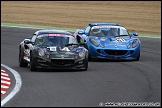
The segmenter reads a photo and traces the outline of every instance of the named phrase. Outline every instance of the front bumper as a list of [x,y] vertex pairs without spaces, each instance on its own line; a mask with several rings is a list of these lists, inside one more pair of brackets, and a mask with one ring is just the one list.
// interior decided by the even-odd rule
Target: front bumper
[[98,48],[91,46],[89,48],[89,52],[91,56],[91,58],[101,58],[105,59],[118,60],[134,60],[138,58],[140,51],[140,47],[135,48],[133,49],[134,48],[128,49],[114,49],[102,48]]
[[84,59],[75,59],[77,60],[73,59],[46,59],[37,57],[36,62],[36,66],[37,68],[52,69],[77,69],[81,70],[79,69],[84,69],[87,65],[88,60]]

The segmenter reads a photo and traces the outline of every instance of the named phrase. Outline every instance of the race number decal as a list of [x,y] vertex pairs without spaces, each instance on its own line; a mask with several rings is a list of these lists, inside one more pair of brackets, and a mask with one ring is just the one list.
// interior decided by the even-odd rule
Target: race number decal
[[116,41],[119,42],[125,42],[125,40],[121,37],[116,37]]
[[49,48],[50,51],[56,51],[56,47],[46,47]]

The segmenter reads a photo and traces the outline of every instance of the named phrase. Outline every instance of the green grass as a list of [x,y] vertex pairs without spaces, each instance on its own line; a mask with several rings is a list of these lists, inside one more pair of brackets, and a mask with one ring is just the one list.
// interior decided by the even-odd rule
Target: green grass
[[[68,31],[75,32],[75,30],[78,28],[65,28],[57,27],[47,26],[43,26],[33,25],[21,24],[7,23],[1,23],[1,26],[7,26],[12,27],[16,26],[14,27],[28,28],[33,28],[46,29],[51,29],[60,30],[64,30]],[[155,38],[153,37],[157,38],[161,38],[161,36],[159,35],[145,34],[139,34],[139,36],[148,37],[152,37]]]

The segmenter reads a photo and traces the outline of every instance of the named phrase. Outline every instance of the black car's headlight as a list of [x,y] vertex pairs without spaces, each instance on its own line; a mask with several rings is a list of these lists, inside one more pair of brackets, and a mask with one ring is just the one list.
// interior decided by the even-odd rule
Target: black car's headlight
[[80,58],[85,58],[85,53],[82,51],[80,51],[78,55],[79,55]]
[[45,54],[45,50],[41,49],[38,49],[38,55],[40,56],[44,56]]
[[132,48],[136,47],[139,43],[139,41],[137,39],[133,41],[132,44]]
[[99,46],[99,43],[93,38],[91,38],[89,39],[92,44],[96,46]]

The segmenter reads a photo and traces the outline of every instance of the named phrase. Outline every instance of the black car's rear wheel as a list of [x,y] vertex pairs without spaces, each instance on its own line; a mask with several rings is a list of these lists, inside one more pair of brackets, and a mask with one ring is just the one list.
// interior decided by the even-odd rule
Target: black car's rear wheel
[[33,56],[31,54],[30,61],[30,71],[37,71],[36,64]]
[[28,65],[28,63],[24,61],[23,56],[24,58],[24,54],[20,49],[19,54],[19,66],[22,67],[27,67]]

